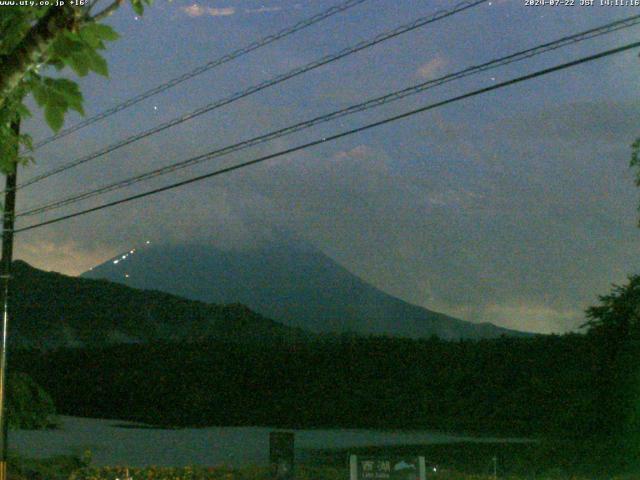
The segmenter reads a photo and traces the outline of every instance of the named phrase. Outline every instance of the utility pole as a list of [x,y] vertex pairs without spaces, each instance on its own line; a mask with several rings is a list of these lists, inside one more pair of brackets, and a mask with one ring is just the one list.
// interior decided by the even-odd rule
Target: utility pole
[[[18,157],[18,145],[16,145],[15,159],[9,162],[7,167],[3,217],[2,244],[2,255],[0,259],[0,293],[2,301],[2,325],[0,335],[0,480],[7,480],[8,426],[6,411],[6,369],[7,357],[10,291],[10,285],[12,266],[14,227],[16,195]],[[19,120],[14,120],[11,125],[15,133],[19,136],[20,126]]]

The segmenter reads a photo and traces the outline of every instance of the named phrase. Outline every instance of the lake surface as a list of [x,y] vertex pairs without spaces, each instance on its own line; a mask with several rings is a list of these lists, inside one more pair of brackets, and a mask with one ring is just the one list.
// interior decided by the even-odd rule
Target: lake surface
[[[87,449],[91,450],[95,465],[160,466],[177,466],[194,465],[213,466],[223,464],[238,467],[248,465],[266,465],[268,461],[268,433],[279,429],[264,427],[217,427],[171,430],[147,428],[140,424],[115,420],[107,420],[60,416],[60,429],[44,431],[11,431],[9,438],[10,449],[27,456],[38,457],[47,457],[58,454],[80,454]],[[371,445],[393,445],[471,441],[484,442],[507,441],[521,442],[527,439],[484,437],[474,437],[428,431],[388,431],[357,429],[320,429],[316,430],[294,430],[296,450],[334,449]]]

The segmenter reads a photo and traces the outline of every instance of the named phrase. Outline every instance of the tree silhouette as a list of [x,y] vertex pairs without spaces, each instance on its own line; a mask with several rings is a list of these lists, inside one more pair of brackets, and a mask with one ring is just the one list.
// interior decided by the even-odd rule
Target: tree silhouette
[[600,432],[606,434],[621,447],[619,451],[626,462],[637,458],[640,453],[639,417],[640,409],[640,274],[629,278],[628,284],[622,286],[614,285],[611,293],[600,297],[600,304],[587,309],[588,322],[584,325],[589,328],[588,335],[597,347],[595,386],[597,390],[595,416],[595,421]]

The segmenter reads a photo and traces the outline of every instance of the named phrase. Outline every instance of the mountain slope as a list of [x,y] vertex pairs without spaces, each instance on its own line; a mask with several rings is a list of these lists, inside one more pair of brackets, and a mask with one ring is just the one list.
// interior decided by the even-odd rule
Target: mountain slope
[[42,348],[51,348],[67,346],[99,346],[118,343],[143,343],[155,341],[199,341],[213,339],[235,341],[268,341],[307,338],[308,334],[298,329],[291,328],[265,318],[242,305],[211,305],[156,291],[143,291],[103,280],[82,279],[39,270],[17,260],[14,264],[13,303],[13,320],[10,326],[10,340],[14,345]]
[[383,334],[416,338],[437,335],[444,339],[468,338],[472,339],[496,337],[502,335],[523,335],[523,333],[501,328],[491,324],[474,324],[410,304],[381,291],[357,277],[317,250],[291,243],[269,245],[253,250],[225,251],[206,246],[189,245],[169,246],[146,245],[142,248],[133,250],[100,265],[81,275],[87,278],[101,278],[143,289],[154,289],[201,301],[216,303],[239,302],[260,313],[289,325],[316,332],[350,332],[362,334]]

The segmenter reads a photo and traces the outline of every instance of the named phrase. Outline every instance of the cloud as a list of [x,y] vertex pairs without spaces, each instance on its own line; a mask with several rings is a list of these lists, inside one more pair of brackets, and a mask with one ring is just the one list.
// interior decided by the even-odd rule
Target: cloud
[[228,16],[233,15],[237,12],[236,11],[234,7],[225,7],[221,8],[207,8],[207,13],[211,16]]
[[447,60],[439,56],[437,56],[427,62],[418,68],[416,73],[420,78],[424,79],[428,79],[432,78],[448,64]]
[[269,7],[265,6],[261,6],[261,7],[254,9],[245,9],[244,12],[250,14],[268,13],[273,12],[277,12],[282,10],[282,7],[277,6]]
[[193,17],[197,17],[202,16],[205,12],[205,8],[195,3],[191,5],[183,8],[182,7],[183,12],[185,12],[188,16]]
[[89,244],[85,241],[64,240],[60,238],[53,239],[40,237],[40,238],[23,240],[17,244],[16,257],[24,260],[37,267],[58,272],[64,272],[71,275],[77,275],[100,263],[118,253],[117,247],[106,245]]
[[576,329],[585,323],[584,312],[580,308],[572,309],[556,308],[537,302],[510,300],[503,303],[489,303],[482,305],[432,305],[437,309],[445,309],[450,315],[460,318],[472,318],[478,322],[490,322],[509,329],[531,331],[539,333],[564,333],[570,328]]
[[235,15],[236,9],[233,7],[221,7],[217,8],[209,7],[204,7],[194,2],[192,5],[182,8],[182,11],[192,18],[200,17],[206,15],[214,17]]

